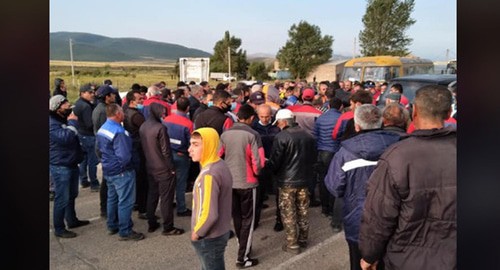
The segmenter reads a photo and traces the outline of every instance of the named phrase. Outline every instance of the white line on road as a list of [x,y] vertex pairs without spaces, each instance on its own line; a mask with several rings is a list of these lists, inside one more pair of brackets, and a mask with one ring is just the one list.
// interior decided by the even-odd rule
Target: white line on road
[[272,269],[272,270],[289,269],[292,264],[306,257],[311,254],[316,252],[321,248],[324,246],[329,244],[339,239],[345,233],[341,232],[334,235],[318,244],[312,248],[311,248],[306,251],[295,256],[290,259],[285,261]]

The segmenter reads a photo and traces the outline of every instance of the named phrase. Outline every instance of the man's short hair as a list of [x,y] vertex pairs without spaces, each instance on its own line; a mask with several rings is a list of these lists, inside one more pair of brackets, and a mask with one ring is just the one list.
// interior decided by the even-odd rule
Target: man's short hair
[[221,90],[225,90],[227,88],[227,84],[222,83],[218,83],[216,86],[216,91]]
[[134,83],[131,87],[131,90],[135,90],[139,91],[141,88],[141,87],[138,83]]
[[251,116],[255,115],[255,111],[252,106],[251,106],[247,104],[243,104],[239,109],[237,115],[238,119],[242,120],[246,120],[250,118]]
[[391,103],[387,105],[383,108],[382,114],[383,120],[384,120],[386,124],[384,125],[390,125],[400,127],[406,130],[406,126],[408,121],[409,115],[407,111],[400,104],[396,103]]
[[337,97],[333,96],[335,97],[330,98],[329,101],[329,107],[332,108],[339,110],[340,110],[340,109],[342,105],[343,104],[341,99]]
[[177,89],[174,93],[174,99],[176,100],[183,96],[184,96],[184,89]]
[[357,107],[354,113],[354,121],[362,130],[366,130],[375,129],[381,128],[382,124],[382,114],[379,108],[372,104],[364,104],[358,107]]
[[163,88],[161,91],[161,94],[163,99],[167,99],[170,98],[171,94],[171,90],[167,88]]
[[126,104],[129,105],[130,105],[130,102],[135,100],[135,95],[133,94],[137,93],[140,94],[139,90],[129,90],[131,91],[127,92],[126,97]]
[[419,112],[422,117],[430,119],[438,119],[443,121],[447,119],[451,109],[452,99],[452,95],[446,86],[438,85],[429,85],[421,88],[416,91],[414,102],[417,107]]
[[203,90],[201,86],[199,85],[191,85],[191,94],[194,95],[198,95],[200,91],[201,93]]
[[209,84],[208,83],[207,81],[203,81],[199,83],[200,86],[204,87]]
[[399,92],[401,95],[403,92],[403,86],[401,84],[397,83],[394,84],[390,87],[393,88]]
[[216,104],[222,101],[224,101],[231,97],[231,96],[227,91],[223,90],[216,90],[213,96],[213,103]]
[[189,99],[185,97],[182,97],[178,98],[176,102],[177,102],[177,109],[183,112],[185,112],[190,104]]
[[119,111],[122,111],[122,107],[115,103],[111,103],[111,104],[106,105],[106,116],[108,117],[112,117],[116,115]]
[[357,91],[351,95],[350,100],[356,103],[358,102],[362,104],[368,104],[372,103],[372,97],[370,92],[368,91],[364,91],[364,90],[362,91]]

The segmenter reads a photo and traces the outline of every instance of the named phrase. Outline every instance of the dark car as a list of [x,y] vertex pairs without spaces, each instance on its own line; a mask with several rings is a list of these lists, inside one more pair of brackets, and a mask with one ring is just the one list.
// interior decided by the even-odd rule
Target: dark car
[[385,106],[385,99],[390,91],[390,87],[394,84],[398,83],[402,85],[403,89],[403,95],[407,97],[410,103],[412,103],[415,96],[416,91],[420,88],[427,85],[439,85],[448,86],[451,82],[456,82],[457,78],[457,74],[420,74],[416,75],[412,75],[394,78],[388,82],[388,87],[386,91],[381,95],[378,103],[376,104],[379,106]]

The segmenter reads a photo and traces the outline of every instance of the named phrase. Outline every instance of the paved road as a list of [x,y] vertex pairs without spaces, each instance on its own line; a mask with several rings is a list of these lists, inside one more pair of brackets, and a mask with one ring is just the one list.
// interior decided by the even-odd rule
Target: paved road
[[[80,269],[105,269],[109,270],[140,269],[200,269],[199,262],[190,243],[190,217],[174,217],[175,226],[183,228],[188,232],[178,236],[163,236],[160,229],[153,233],[147,233],[147,221],[137,218],[137,212],[133,212],[134,230],[145,233],[146,239],[139,241],[119,241],[117,235],[111,236],[107,235],[105,220],[99,217],[99,193],[91,193],[88,188],[80,190],[79,196],[76,200],[76,210],[78,218],[91,220],[91,224],[80,228],[71,229],[79,235],[71,239],[64,239],[55,237],[50,229],[50,268],[55,270]],[[349,260],[348,251],[343,232],[334,235],[330,228],[328,219],[321,216],[319,207],[310,209],[310,224],[309,247],[298,255],[287,253],[281,250],[281,246],[284,242],[284,232],[273,232],[275,207],[273,195],[265,202],[271,206],[263,210],[260,225],[254,233],[252,257],[258,258],[260,263],[251,269],[325,269],[338,270],[349,269]],[[236,269],[237,240],[234,238],[229,240],[225,255],[226,269]],[[50,207],[50,220],[52,229],[52,201]],[[191,201],[191,193],[188,193],[186,200]]]

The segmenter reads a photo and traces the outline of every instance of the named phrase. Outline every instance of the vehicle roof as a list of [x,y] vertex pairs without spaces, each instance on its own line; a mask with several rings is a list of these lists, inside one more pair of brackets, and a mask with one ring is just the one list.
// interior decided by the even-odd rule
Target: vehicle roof
[[408,81],[427,82],[437,84],[446,84],[446,85],[452,82],[457,80],[457,75],[455,74],[414,74],[416,75],[411,75],[394,78],[391,80],[391,84],[392,82],[403,81]]

